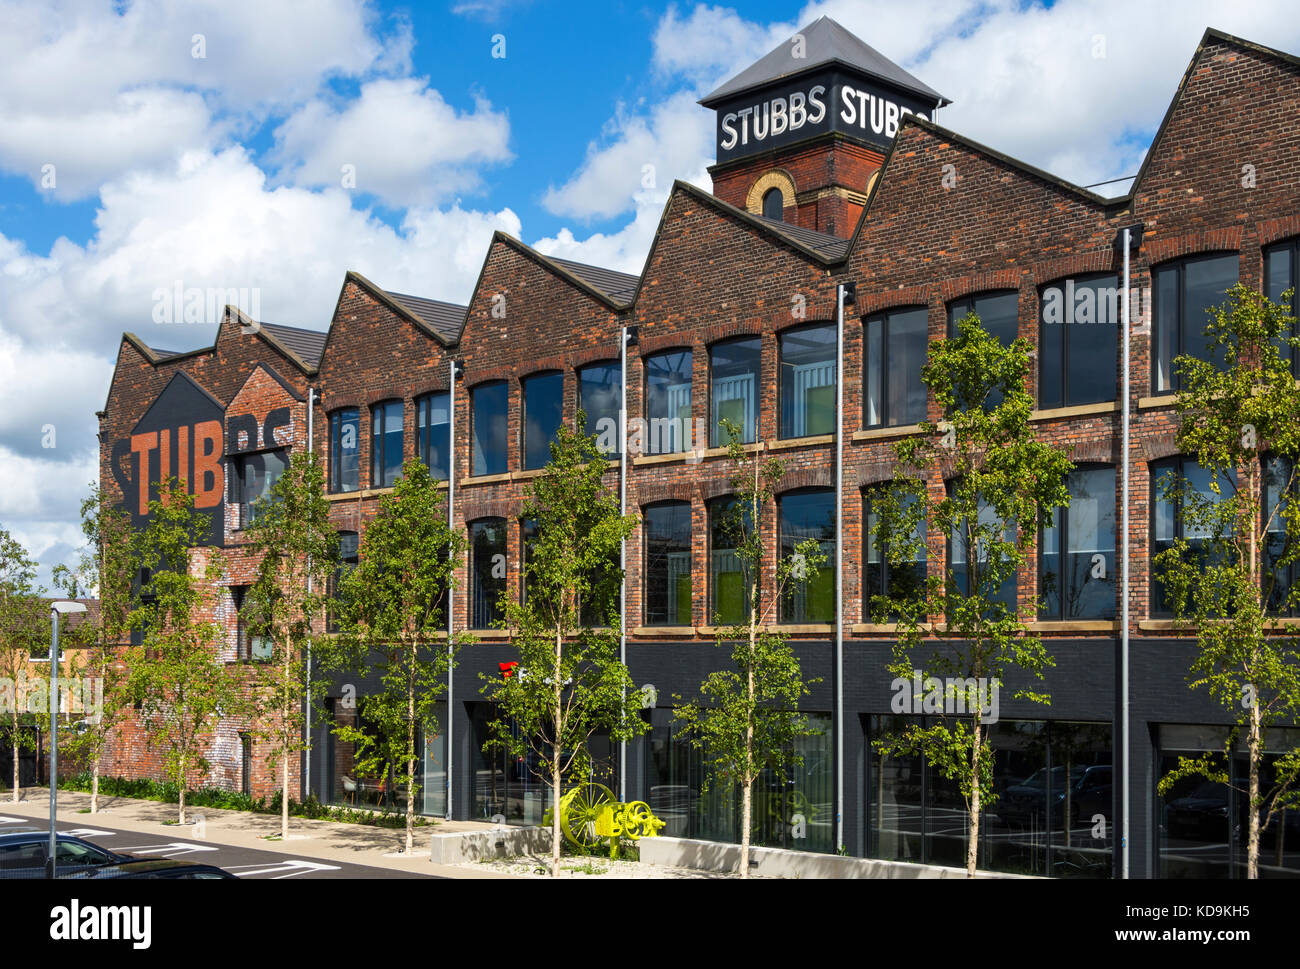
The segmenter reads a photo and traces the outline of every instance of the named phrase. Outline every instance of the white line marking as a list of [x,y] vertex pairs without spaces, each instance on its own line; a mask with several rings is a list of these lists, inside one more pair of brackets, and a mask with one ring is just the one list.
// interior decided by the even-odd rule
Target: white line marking
[[115,850],[125,853],[147,854],[158,854],[170,857],[179,854],[202,852],[218,851],[218,847],[178,842],[138,846],[117,846]]
[[[254,865],[225,866],[226,870],[240,877],[245,877],[259,875],[270,875],[276,872],[286,872],[286,874],[275,875],[276,879],[292,877],[310,871],[340,870],[340,866],[330,865],[317,862],[298,860],[287,860],[280,863],[266,863]],[[246,871],[236,871],[240,868],[253,869]]]

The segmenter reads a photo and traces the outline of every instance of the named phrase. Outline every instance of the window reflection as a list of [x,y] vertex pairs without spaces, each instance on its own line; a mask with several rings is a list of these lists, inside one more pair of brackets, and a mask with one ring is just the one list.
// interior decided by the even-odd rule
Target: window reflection
[[780,336],[781,410],[781,438],[793,438],[829,434],[835,431],[836,395],[836,328],[832,325],[816,325],[783,332]]

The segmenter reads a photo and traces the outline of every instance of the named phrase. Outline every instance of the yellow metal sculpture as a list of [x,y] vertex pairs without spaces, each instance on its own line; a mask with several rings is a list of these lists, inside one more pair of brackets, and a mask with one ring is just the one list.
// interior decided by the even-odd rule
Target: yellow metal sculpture
[[[609,788],[595,782],[571,788],[560,798],[560,825],[565,838],[571,843],[585,851],[593,850],[603,841],[608,841],[611,858],[616,857],[620,841],[623,837],[635,841],[645,837],[655,837],[666,823],[654,815],[646,802],[638,801],[625,803],[617,801]],[[549,808],[544,815],[544,825],[552,824],[552,814]]]

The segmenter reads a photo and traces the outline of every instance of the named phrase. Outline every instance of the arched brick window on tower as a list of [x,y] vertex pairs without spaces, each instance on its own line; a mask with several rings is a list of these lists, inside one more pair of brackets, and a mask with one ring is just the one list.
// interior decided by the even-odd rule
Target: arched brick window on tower
[[746,208],[751,214],[758,215],[779,221],[784,221],[784,208],[795,205],[795,187],[792,179],[786,172],[774,170],[766,173],[758,178],[750,188],[746,201]]

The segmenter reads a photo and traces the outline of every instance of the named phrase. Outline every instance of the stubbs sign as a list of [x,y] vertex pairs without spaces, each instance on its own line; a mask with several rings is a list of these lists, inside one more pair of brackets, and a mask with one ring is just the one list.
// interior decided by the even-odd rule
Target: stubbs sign
[[740,94],[717,105],[717,158],[719,163],[789,144],[826,132],[837,131],[865,142],[883,151],[889,148],[903,118],[911,113],[932,121],[935,105],[904,91],[837,70],[826,70],[788,83]]
[[221,544],[224,534],[224,407],[184,373],[177,373],[157,397],[128,437],[114,441],[111,453],[111,469],[135,526],[143,525],[149,518],[148,502],[158,496],[157,483],[166,476],[183,480],[189,493],[194,496],[195,507],[206,514],[212,523],[209,542]]

